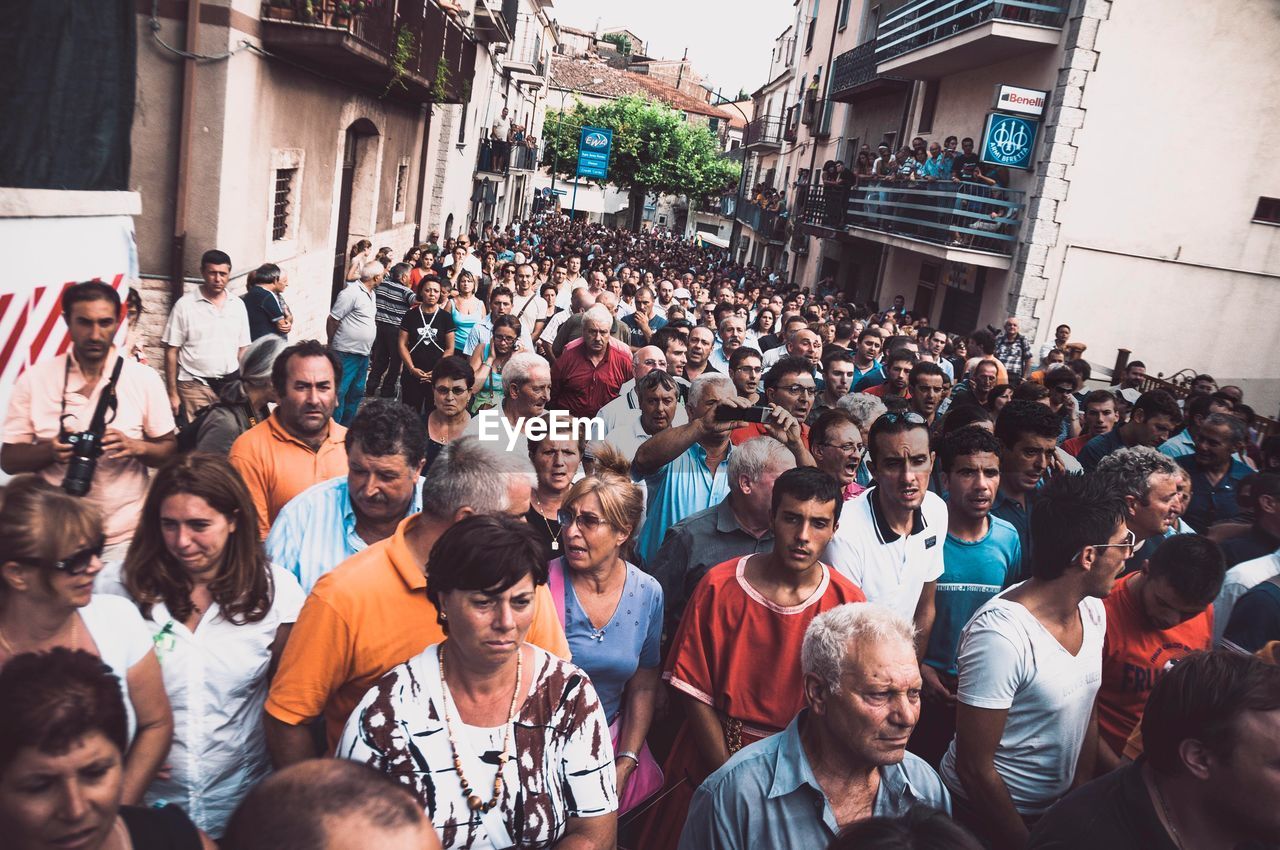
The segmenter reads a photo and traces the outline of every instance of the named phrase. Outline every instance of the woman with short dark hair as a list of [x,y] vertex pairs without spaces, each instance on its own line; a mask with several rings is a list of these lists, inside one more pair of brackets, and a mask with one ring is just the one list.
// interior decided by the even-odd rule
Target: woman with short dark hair
[[432,390],[434,397],[433,407],[426,419],[426,428],[428,441],[423,476],[443,447],[464,433],[471,419],[469,408],[474,387],[475,375],[467,358],[461,355],[451,355],[438,361],[433,370]]
[[336,755],[366,764],[388,774],[416,796],[447,847],[553,847],[563,841],[576,848],[612,848],[615,842],[617,801],[612,748],[607,741],[607,723],[591,681],[579,668],[524,642],[533,619],[536,588],[548,578],[543,547],[527,524],[511,517],[472,515],[447,530],[430,552],[427,591],[447,638],[389,672],[366,695],[349,718]]
[[122,804],[124,780],[124,752],[127,747],[129,722],[119,682],[108,665],[89,652],[58,647],[47,652],[21,654],[0,669],[0,831],[7,847],[17,850],[62,847],[84,850],[216,850],[215,844],[200,832],[178,807],[145,808]]
[[147,791],[147,803],[166,801],[179,804],[199,827],[217,838],[243,795],[270,770],[261,721],[269,682],[304,598],[297,579],[283,568],[270,566],[257,532],[258,517],[245,483],[224,457],[195,452],[172,460],[155,474],[121,575],[106,570],[98,582],[102,590],[126,597],[140,609],[161,662],[165,688],[173,708],[175,729],[168,774],[153,781]]

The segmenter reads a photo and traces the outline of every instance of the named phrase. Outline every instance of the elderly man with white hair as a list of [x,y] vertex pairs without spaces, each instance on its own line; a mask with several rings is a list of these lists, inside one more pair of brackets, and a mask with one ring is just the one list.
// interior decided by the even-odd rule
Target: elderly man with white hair
[[910,621],[887,608],[871,603],[847,603],[817,616],[806,630],[800,657],[805,706],[784,731],[742,748],[696,790],[679,844],[680,850],[740,850],[781,847],[825,848],[847,825],[873,817],[896,817],[921,804],[950,813],[950,795],[933,768],[904,748],[920,713],[921,681],[914,648],[914,630]]
[[[626,352],[630,354],[630,329],[616,317],[619,301],[619,297],[614,293],[607,290],[596,291],[589,289],[584,290],[585,294],[594,298],[594,304],[607,312],[610,320],[610,333],[614,342]],[[579,340],[585,336],[585,323],[586,311],[570,316],[557,330],[552,347],[555,357],[560,357],[566,350],[581,344]]]
[[598,303],[583,314],[583,344],[566,348],[558,357],[552,369],[552,399],[554,408],[567,410],[574,418],[594,418],[601,408],[617,397],[622,384],[632,376],[632,363],[629,354],[610,343],[610,333],[614,320],[607,308]]
[[[526,419],[541,416],[548,406],[551,395],[551,367],[542,356],[528,352],[517,352],[510,357],[503,369],[504,391],[502,403],[496,410],[486,411],[472,418],[463,432],[463,436],[471,435],[481,437],[484,441],[500,440],[506,445],[509,431],[518,433],[517,441],[510,450],[522,457],[527,456],[527,439],[523,427]],[[500,416],[506,424],[492,422],[494,416]]]
[[374,291],[386,275],[386,268],[375,260],[361,267],[359,280],[348,284],[337,297],[328,316],[326,327],[330,349],[339,357],[342,373],[333,420],[344,426],[350,424],[365,393],[371,351],[377,335],[376,320],[376,299]]
[[[656,346],[646,345],[636,350],[632,355],[633,378],[626,381],[619,389],[618,397],[601,408],[598,415],[604,421],[606,433],[613,430],[622,420],[631,418],[627,415],[640,409],[640,401],[637,391],[638,381],[653,370],[668,370],[668,362],[662,349]],[[682,425],[687,422],[687,417],[681,406],[671,424]]]

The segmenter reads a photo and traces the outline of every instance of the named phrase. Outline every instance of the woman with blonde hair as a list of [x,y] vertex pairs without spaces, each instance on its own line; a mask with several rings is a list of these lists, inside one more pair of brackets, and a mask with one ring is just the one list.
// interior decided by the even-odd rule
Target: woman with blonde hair
[[116,597],[94,593],[95,579],[103,569],[101,558],[104,545],[102,518],[90,503],[54,488],[34,475],[18,475],[7,485],[0,513],[0,667],[19,654],[62,648],[85,651],[100,658],[119,679],[127,713],[121,800],[128,805],[136,805],[166,758],[173,731],[173,719],[150,635],[134,606]]
[[261,722],[269,682],[305,596],[291,573],[269,564],[257,533],[258,517],[244,481],[225,458],[200,452],[173,459],[155,474],[121,575],[104,578],[104,588],[128,597],[140,611],[152,636],[174,713],[175,727],[170,775],[154,780],[147,792],[147,803],[166,801],[178,803],[201,829],[218,838],[241,797],[271,770]]
[[345,277],[346,282],[351,282],[359,280],[361,270],[365,264],[373,259],[372,248],[372,242],[367,239],[360,239],[351,247],[349,254],[349,261]]
[[559,514],[561,555],[549,563],[548,585],[566,634],[574,662],[590,675],[609,723],[614,747],[620,815],[639,804],[662,786],[662,773],[644,741],[652,721],[660,678],[660,648],[664,605],[660,584],[628,560],[645,507],[641,490],[630,481],[628,461],[612,446],[602,443],[593,445],[594,473],[574,484],[562,499]]

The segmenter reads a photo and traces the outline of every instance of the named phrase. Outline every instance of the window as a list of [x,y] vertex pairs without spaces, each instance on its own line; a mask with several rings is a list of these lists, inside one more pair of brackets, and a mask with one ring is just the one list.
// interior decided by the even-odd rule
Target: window
[[[464,145],[466,142],[466,132],[468,116],[468,103],[463,102],[460,114],[459,127],[457,142],[458,145]],[[481,138],[485,135],[481,132]]]
[[807,25],[805,48],[805,53],[808,54],[813,48],[819,5],[819,0],[813,0],[810,18]]
[[407,163],[398,164],[395,187],[395,199],[394,212],[403,212],[405,207],[405,200],[407,193],[407,187],[409,168]]
[[1263,197],[1259,197],[1252,221],[1259,223],[1264,223],[1280,225],[1280,198]]
[[838,28],[841,32],[847,28],[851,10],[851,4],[852,0],[840,0],[838,12]]
[[297,175],[298,168],[280,168],[275,171],[272,223],[272,241],[283,241],[290,237],[291,211],[295,179]]
[[924,89],[922,97],[921,109],[917,132],[921,134],[931,133],[938,99],[939,81],[935,80],[929,80],[924,82]]

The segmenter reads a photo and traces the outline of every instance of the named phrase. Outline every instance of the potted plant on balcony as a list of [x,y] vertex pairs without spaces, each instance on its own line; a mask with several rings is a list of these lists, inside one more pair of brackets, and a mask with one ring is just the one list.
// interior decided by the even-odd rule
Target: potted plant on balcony
[[408,72],[409,63],[413,58],[416,42],[412,31],[405,25],[401,25],[396,32],[396,40],[391,57],[393,75],[383,93],[384,97],[394,87],[406,89],[403,79]]
[[295,4],[296,0],[270,0],[267,4],[267,17],[274,20],[280,20],[291,21],[295,19]]

